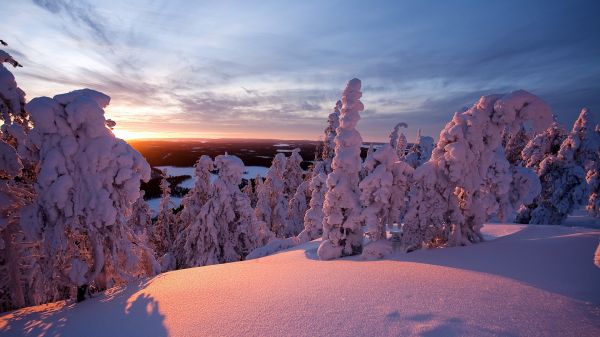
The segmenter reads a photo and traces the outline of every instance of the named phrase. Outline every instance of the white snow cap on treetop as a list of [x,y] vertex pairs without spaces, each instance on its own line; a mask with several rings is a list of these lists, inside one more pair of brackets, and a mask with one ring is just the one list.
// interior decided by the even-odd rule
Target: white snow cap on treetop
[[501,122],[509,124],[510,131],[516,132],[521,121],[525,121],[535,134],[539,133],[546,129],[553,121],[553,114],[549,105],[538,97],[524,90],[517,90],[503,97],[495,102],[494,107],[494,114],[492,118],[493,122]]
[[233,155],[229,155],[220,155],[215,158],[214,163],[215,167],[219,170],[219,177],[227,177],[227,181],[234,184],[239,185],[242,180],[242,176],[244,172],[245,168],[243,161],[238,157]]

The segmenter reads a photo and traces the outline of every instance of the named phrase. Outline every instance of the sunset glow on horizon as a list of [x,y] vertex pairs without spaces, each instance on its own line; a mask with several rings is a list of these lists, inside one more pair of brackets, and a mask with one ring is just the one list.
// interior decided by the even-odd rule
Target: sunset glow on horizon
[[[418,130],[435,138],[450,116],[484,95],[525,89],[549,102],[561,123],[571,124],[583,106],[600,111],[600,63],[599,24],[591,3],[501,2],[483,5],[477,1],[465,1],[461,4],[416,2],[379,2],[372,4],[355,1],[252,2],[236,1],[230,2],[132,1],[72,2],[32,0],[0,3],[7,28],[1,37],[10,43],[6,50],[24,65],[13,72],[28,99],[40,96],[50,96],[82,88],[90,88],[108,94],[112,99],[105,115],[118,123],[115,133],[126,139],[149,138],[255,138],[318,140],[323,133],[326,121],[346,82],[353,77],[362,78],[364,110],[358,128],[365,141],[385,141],[395,123],[404,122],[410,126],[404,131],[409,141],[414,140]],[[357,19],[353,20],[331,20],[331,13]]]

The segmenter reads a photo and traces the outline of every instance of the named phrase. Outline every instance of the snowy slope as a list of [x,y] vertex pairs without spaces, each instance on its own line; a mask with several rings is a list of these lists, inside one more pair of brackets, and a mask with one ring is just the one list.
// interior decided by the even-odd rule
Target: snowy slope
[[138,286],[130,286],[76,305],[60,303],[24,309],[0,316],[0,336],[349,336],[600,336],[600,269],[593,264],[593,256],[600,237],[600,230],[557,226],[488,225],[483,229],[487,237],[497,239],[472,246],[419,251],[380,261],[363,261],[356,257],[324,262],[316,259],[317,241],[271,256],[255,260],[169,272]]

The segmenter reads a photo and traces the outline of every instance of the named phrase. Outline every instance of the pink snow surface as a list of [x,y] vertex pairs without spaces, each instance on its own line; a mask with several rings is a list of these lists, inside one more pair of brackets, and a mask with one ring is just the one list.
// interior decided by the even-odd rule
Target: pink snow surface
[[141,285],[131,285],[123,289],[111,289],[105,294],[79,304],[58,303],[23,309],[0,316],[0,336],[312,336],[600,336],[600,268],[594,265],[594,255],[600,236],[600,230],[562,226],[486,225],[482,231],[488,237],[497,239],[470,246],[416,251],[408,254],[396,253],[390,260],[364,261],[357,257],[320,262],[315,254],[320,241],[310,242],[272,256],[254,260],[175,271],[160,275]]

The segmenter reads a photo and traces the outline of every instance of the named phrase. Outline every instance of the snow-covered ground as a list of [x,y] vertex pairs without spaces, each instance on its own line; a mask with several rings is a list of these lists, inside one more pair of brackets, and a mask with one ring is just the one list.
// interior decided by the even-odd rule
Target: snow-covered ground
[[105,294],[79,304],[61,302],[23,309],[0,316],[0,336],[325,336],[600,336],[600,269],[593,264],[593,257],[600,238],[600,230],[578,227],[522,225],[486,225],[483,231],[490,241],[465,247],[416,251],[408,254],[396,253],[392,258],[378,261],[364,261],[357,257],[321,262],[316,257],[317,242],[308,243],[272,256],[248,261],[174,271],[160,275],[143,283],[109,291]]

